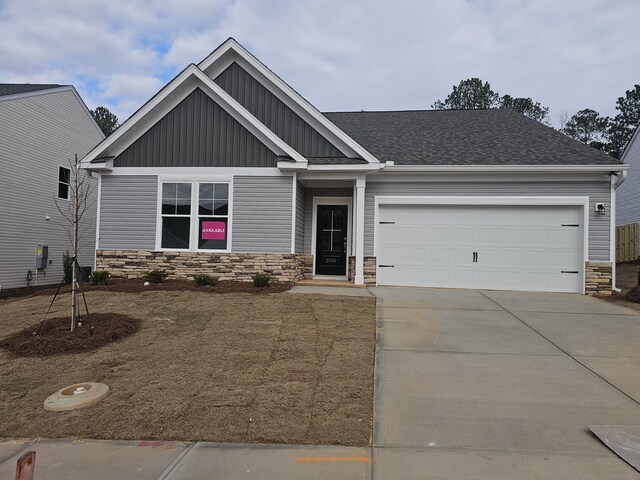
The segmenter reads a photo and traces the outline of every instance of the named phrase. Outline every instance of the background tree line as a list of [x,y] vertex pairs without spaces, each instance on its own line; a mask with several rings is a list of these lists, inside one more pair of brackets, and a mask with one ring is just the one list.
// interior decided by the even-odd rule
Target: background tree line
[[[566,111],[561,114],[559,131],[581,142],[606,152],[616,158],[620,158],[626,146],[640,122],[640,85],[636,84],[631,90],[627,90],[624,96],[617,99],[616,106],[617,114],[613,117],[603,116],[593,109],[582,109],[570,117]],[[549,108],[544,106],[528,97],[513,97],[507,94],[501,96],[491,88],[490,84],[474,77],[461,81],[444,100],[438,100],[431,105],[435,109],[474,109],[511,108],[550,127]]]

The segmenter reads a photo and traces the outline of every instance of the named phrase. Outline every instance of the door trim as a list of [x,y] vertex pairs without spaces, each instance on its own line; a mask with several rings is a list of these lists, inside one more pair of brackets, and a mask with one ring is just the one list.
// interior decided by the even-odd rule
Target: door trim
[[376,257],[376,277],[378,277],[377,247],[378,233],[379,211],[380,205],[430,205],[453,206],[457,205],[464,206],[477,205],[500,206],[582,206],[583,224],[583,248],[582,287],[582,293],[585,294],[586,263],[589,257],[589,244],[588,240],[589,230],[589,196],[583,196],[374,196],[374,257]]
[[349,259],[351,255],[352,216],[352,197],[332,197],[314,196],[312,203],[312,241],[311,250],[313,257],[313,266],[312,275],[319,278],[336,277],[332,276],[316,275],[316,245],[317,223],[317,205],[347,205],[347,248],[346,257],[347,255],[344,278],[348,277]]

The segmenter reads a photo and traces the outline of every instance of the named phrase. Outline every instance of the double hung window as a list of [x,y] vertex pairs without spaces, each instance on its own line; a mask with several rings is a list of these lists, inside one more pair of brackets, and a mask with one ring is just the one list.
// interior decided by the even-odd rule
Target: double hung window
[[[166,249],[199,250],[227,250],[229,246],[228,234],[229,218],[229,183],[199,182],[188,182],[180,183],[166,182],[162,184],[161,231],[161,248]],[[198,206],[192,209],[192,201]]]
[[71,173],[69,168],[59,167],[58,189],[57,198],[62,199],[69,200],[70,196],[70,175]]

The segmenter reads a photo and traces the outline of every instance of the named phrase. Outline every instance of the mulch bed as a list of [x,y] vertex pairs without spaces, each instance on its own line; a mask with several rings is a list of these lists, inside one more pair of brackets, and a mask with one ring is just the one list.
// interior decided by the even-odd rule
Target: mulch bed
[[252,282],[230,281],[218,281],[214,285],[198,286],[195,281],[184,279],[166,280],[159,284],[152,283],[145,287],[143,278],[122,280],[114,279],[107,285],[97,285],[85,284],[82,288],[86,291],[108,291],[130,293],[137,293],[151,291],[192,291],[218,293],[280,293],[291,289],[292,284],[288,283],[276,282],[271,283],[266,287],[255,287]]
[[136,332],[140,329],[142,321],[127,315],[112,313],[96,313],[84,318],[85,322],[82,326],[78,326],[74,331],[70,333],[70,317],[59,317],[48,319],[43,323],[39,336],[35,333],[39,330],[40,324],[33,325],[0,340],[0,348],[4,348],[17,356],[25,357],[44,356],[65,353],[76,353],[94,350]]
[[[161,283],[145,286],[143,277],[134,279],[112,279],[108,285],[93,285],[89,283],[82,284],[81,289],[85,291],[105,291],[129,293],[137,293],[151,291],[194,291],[216,293],[254,293],[258,294],[279,293],[290,290],[294,284],[282,282],[272,282],[266,287],[255,287],[252,282],[230,281],[220,281],[213,285],[205,286],[198,286],[195,281],[184,279],[166,280]],[[56,292],[57,286],[36,287],[5,290],[0,293],[0,299],[17,299],[31,296],[52,295]],[[70,285],[65,285],[60,289],[60,293],[67,293],[71,291]]]

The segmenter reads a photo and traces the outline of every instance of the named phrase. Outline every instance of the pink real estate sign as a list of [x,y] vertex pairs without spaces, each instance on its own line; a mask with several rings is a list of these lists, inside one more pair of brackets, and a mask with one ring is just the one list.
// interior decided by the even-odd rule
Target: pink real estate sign
[[201,227],[201,240],[226,240],[226,223],[222,221],[203,221]]

